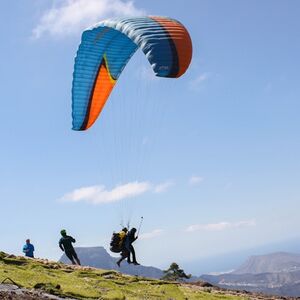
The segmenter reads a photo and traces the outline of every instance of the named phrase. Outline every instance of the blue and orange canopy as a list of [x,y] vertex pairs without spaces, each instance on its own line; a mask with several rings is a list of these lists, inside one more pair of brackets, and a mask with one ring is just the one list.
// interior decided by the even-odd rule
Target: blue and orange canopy
[[72,104],[73,130],[85,130],[92,126],[98,117],[104,106],[117,80],[127,63],[138,47],[143,51],[150,63],[154,71],[156,76],[173,78],[177,78],[184,74],[190,63],[192,55],[192,44],[189,34],[184,26],[176,20],[165,17],[150,16],[145,17],[110,19],[99,23],[83,32],[81,42],[75,60],[72,91]]

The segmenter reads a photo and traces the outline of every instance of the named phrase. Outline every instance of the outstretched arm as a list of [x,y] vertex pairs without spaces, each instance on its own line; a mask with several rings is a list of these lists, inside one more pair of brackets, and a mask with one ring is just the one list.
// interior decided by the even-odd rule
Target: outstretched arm
[[64,252],[64,249],[61,241],[59,241],[59,245],[60,249]]

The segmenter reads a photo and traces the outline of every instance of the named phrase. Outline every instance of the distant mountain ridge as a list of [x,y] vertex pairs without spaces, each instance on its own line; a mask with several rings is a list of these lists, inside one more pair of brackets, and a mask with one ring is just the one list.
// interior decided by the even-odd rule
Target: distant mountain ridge
[[251,256],[247,261],[234,271],[229,273],[217,275],[204,275],[200,276],[201,279],[224,288],[228,288],[240,290],[244,290],[284,296],[290,296],[295,297],[300,296],[300,254],[283,252],[278,252],[265,255]]
[[250,274],[267,273],[286,272],[300,270],[300,254],[283,252],[279,252],[266,255],[252,256],[243,264],[237,269],[232,272],[234,274],[244,274],[248,273]]
[[[76,247],[75,249],[80,259],[82,265],[87,266],[104,269],[112,270],[116,270],[121,272],[125,274],[134,275],[152,278],[158,279],[163,276],[163,271],[158,268],[153,267],[149,266],[137,266],[127,263],[126,260],[122,262],[120,268],[116,265],[117,258],[113,257],[106,251],[104,247]],[[63,254],[59,261],[65,263],[70,264],[70,260]]]

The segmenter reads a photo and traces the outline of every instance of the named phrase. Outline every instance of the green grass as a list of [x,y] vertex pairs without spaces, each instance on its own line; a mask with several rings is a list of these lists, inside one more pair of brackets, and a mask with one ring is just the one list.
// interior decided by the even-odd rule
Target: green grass
[[74,267],[54,262],[46,262],[10,256],[0,251],[0,283],[6,278],[9,278],[22,287],[29,288],[41,289],[49,293],[60,296],[67,296],[79,299],[128,300],[141,300],[145,299],[166,300],[187,300],[193,300],[204,299],[208,300],[219,299],[230,300],[247,299],[240,297],[222,294],[218,294],[208,289],[204,291],[192,286],[179,284],[133,276],[123,275],[117,272],[98,269]]

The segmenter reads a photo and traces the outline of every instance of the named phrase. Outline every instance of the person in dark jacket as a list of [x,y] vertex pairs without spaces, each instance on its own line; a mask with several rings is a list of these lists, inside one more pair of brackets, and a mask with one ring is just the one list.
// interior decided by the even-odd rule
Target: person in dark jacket
[[[126,248],[128,252],[127,261],[128,263],[132,263],[135,265],[140,265],[136,260],[135,250],[132,244],[136,239],[137,241],[138,236],[135,236],[137,230],[135,229],[137,228],[132,228],[127,234],[125,241],[125,248]],[[130,257],[130,253],[132,256],[132,262],[130,258]]]
[[33,245],[30,243],[30,239],[28,239],[27,238],[26,243],[23,247],[23,252],[24,252],[26,257],[29,257],[34,258],[34,250],[35,250]]
[[61,250],[65,252],[66,256],[70,259],[73,265],[77,264],[74,262],[76,261],[78,265],[80,265],[80,261],[73,247],[72,243],[74,243],[77,241],[72,237],[67,235],[66,230],[62,229],[61,232],[60,231],[62,237],[61,238],[59,241],[59,246]]

